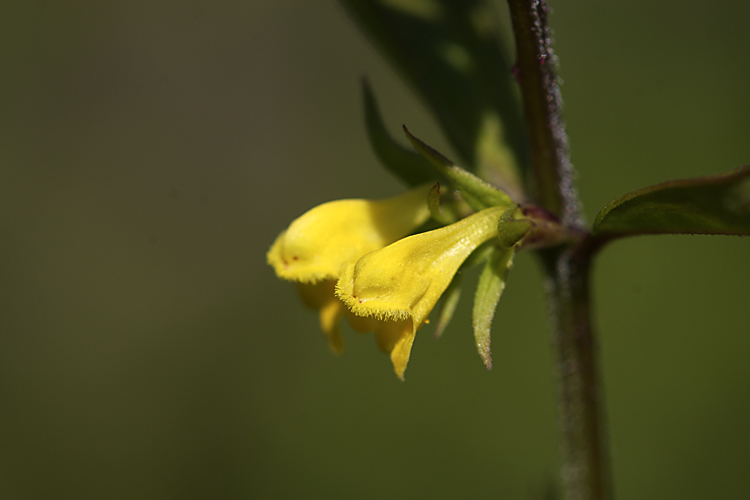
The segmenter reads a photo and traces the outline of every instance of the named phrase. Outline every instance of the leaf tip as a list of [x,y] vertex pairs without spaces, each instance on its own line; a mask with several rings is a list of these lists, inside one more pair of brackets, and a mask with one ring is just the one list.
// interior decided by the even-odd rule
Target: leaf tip
[[477,342],[477,348],[481,358],[488,371],[492,369],[492,362],[490,344],[489,338],[487,338],[486,342]]

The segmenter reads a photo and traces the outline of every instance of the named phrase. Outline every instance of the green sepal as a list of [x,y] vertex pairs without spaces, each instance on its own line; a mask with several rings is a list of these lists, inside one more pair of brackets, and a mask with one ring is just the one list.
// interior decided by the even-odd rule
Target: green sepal
[[435,330],[435,337],[440,338],[448,325],[454,314],[458,305],[461,293],[461,279],[460,274],[456,274],[448,287],[441,297],[441,305]]
[[415,186],[435,179],[434,170],[429,162],[421,155],[412,150],[405,148],[400,144],[388,133],[378,107],[375,97],[367,80],[363,77],[362,86],[366,129],[369,141],[379,161],[389,170],[410,186]]
[[511,206],[513,202],[508,195],[470,172],[456,165],[446,157],[411,134],[404,125],[404,132],[415,148],[420,153],[435,166],[442,175],[447,178],[455,189],[459,191],[462,196],[472,209],[477,211],[494,206]]
[[511,68],[512,64],[502,47],[500,24],[495,5],[487,0],[433,0],[416,2],[409,0],[340,0],[348,12],[433,113],[451,144],[469,168],[521,199],[523,194],[521,169],[527,162],[523,120]]
[[533,221],[525,217],[522,210],[516,205],[507,209],[501,216],[498,222],[498,237],[497,241],[502,248],[508,248],[513,247],[524,238],[534,225]]
[[515,248],[511,246],[497,248],[487,261],[480,275],[475,297],[472,315],[473,331],[478,352],[488,370],[492,368],[490,344],[490,337],[491,327],[497,305],[504,289],[508,272],[512,264]]
[[428,205],[432,218],[443,225],[447,225],[456,221],[456,217],[442,208],[440,200],[441,192],[440,194],[441,187],[439,182],[432,187],[428,193]]
[[594,234],[610,238],[646,234],[705,234],[750,235],[750,164],[723,174],[668,182],[634,191],[610,202],[599,212],[593,227]]

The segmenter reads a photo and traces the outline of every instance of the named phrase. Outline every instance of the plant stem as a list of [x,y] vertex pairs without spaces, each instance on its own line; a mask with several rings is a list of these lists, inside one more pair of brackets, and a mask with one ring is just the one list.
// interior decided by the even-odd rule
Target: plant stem
[[517,50],[517,76],[520,85],[528,135],[530,141],[531,185],[533,198],[545,208],[559,217],[568,225],[579,226],[579,205],[574,185],[572,166],[569,157],[567,136],[561,113],[561,96],[555,72],[556,57],[551,47],[549,28],[546,21],[547,7],[543,0],[508,0]]
[[603,500],[611,498],[610,476],[603,416],[601,391],[598,382],[598,350],[591,318],[592,310],[589,292],[589,273],[591,265],[591,253],[587,248],[588,237],[586,235],[579,243],[568,248],[549,251],[542,256],[547,271],[546,286],[550,310],[553,344],[556,350],[556,376],[558,383],[558,412],[564,496],[567,500]]
[[556,59],[551,47],[550,32],[546,19],[548,8],[543,0],[508,0],[516,40],[518,76],[527,124],[531,155],[530,181],[532,196],[537,203],[558,217],[574,237],[573,243],[539,252],[545,271],[552,330],[557,359],[558,406],[563,489],[565,500],[607,500],[611,498],[610,477],[597,368],[597,347],[592,324],[589,290],[589,272],[597,244],[583,227],[568,149],[567,136],[561,114],[561,98],[555,70]]

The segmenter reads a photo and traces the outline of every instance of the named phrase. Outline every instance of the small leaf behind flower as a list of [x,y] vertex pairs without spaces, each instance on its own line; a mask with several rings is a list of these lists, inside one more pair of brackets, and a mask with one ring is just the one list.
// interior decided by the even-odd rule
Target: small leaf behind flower
[[352,17],[434,114],[452,145],[461,157],[466,167],[515,195],[522,195],[522,169],[526,162],[524,127],[511,70],[512,62],[501,45],[499,16],[495,5],[488,0],[340,0]]
[[447,178],[453,186],[473,209],[477,211],[494,206],[511,206],[513,202],[508,195],[470,172],[456,165],[443,155],[414,136],[404,126],[404,132],[415,148],[437,168],[441,174]]
[[750,164],[724,174],[668,182],[634,191],[610,202],[598,215],[594,224],[594,234],[616,237],[644,234],[705,234],[750,235]]

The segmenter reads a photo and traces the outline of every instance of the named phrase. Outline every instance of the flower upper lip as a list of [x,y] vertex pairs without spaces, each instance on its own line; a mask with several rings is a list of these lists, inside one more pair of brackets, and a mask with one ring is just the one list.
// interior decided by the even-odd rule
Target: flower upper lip
[[293,281],[312,283],[327,279],[337,279],[342,267],[346,262],[357,259],[366,253],[379,249],[407,235],[429,218],[429,211],[426,200],[429,186],[423,185],[397,196],[383,200],[367,200],[359,199],[341,200],[325,203],[310,210],[292,222],[289,227],[278,236],[267,254],[267,260],[281,278]]

